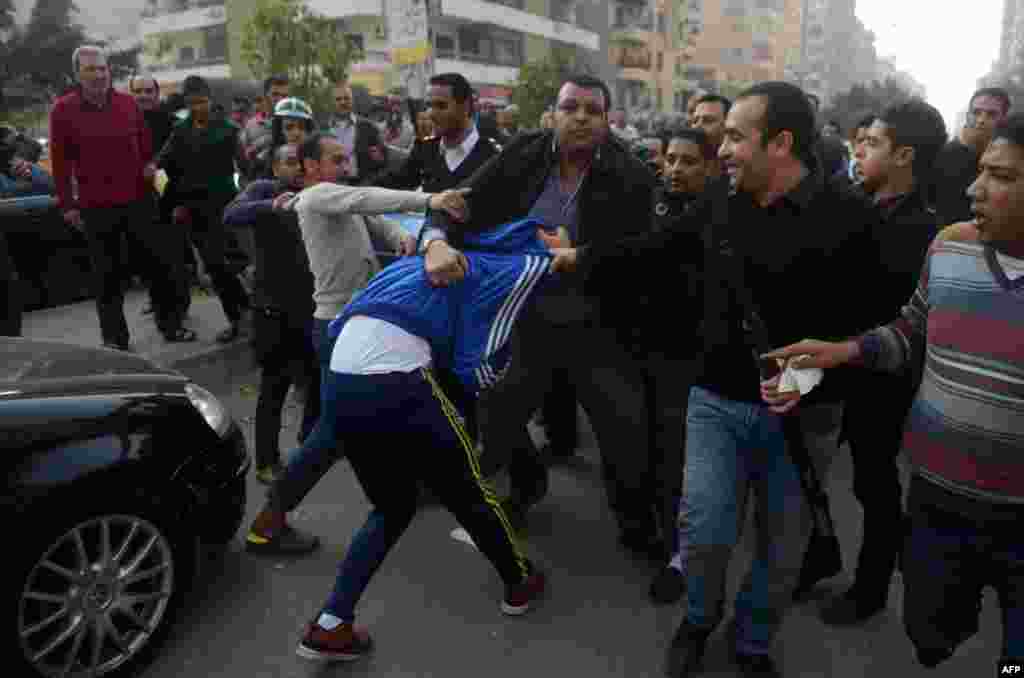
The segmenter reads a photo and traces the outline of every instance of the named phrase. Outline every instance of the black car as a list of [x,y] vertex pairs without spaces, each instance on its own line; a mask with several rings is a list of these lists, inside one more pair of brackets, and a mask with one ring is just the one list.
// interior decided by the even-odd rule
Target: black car
[[2,661],[5,676],[117,676],[134,671],[153,657],[182,607],[205,545],[224,545],[232,539],[244,518],[249,459],[242,432],[225,408],[212,394],[179,374],[131,353],[52,342],[0,338],[0,452],[5,480],[0,499],[0,516],[10,551],[3,558],[13,575],[4,586]]

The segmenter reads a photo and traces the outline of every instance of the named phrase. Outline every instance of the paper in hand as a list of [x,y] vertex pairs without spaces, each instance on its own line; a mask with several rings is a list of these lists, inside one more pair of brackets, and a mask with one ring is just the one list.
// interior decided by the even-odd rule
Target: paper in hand
[[794,367],[794,363],[799,364],[800,359],[809,356],[796,356],[787,361],[780,377],[777,389],[779,393],[799,392],[802,396],[807,394],[820,383],[824,375],[824,371],[819,368],[804,368]]

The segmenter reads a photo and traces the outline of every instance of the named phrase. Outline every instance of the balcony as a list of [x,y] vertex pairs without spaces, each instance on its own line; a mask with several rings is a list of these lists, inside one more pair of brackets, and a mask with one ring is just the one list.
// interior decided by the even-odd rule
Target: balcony
[[307,0],[306,4],[310,9],[330,18],[343,18],[355,16],[372,16],[385,17],[384,0]]
[[193,2],[180,4],[181,9],[161,12],[149,17],[143,16],[139,24],[139,37],[143,39],[150,35],[181,31],[192,30],[225,24],[227,19],[223,0],[212,2],[208,0],[197,0]]
[[479,0],[440,0],[441,14],[447,17],[476,23],[492,25],[518,32],[542,37],[574,45],[594,51],[600,50],[600,35],[565,22],[552,20],[545,17],[509,8],[501,4]]
[[441,58],[435,58],[435,72],[458,72],[465,76],[471,83],[480,84],[507,85],[515,83],[518,77],[519,69],[512,67],[468,61],[463,59]]

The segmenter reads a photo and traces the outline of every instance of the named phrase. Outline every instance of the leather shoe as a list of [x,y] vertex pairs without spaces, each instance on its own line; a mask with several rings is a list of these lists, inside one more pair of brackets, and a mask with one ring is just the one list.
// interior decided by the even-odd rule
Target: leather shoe
[[703,669],[703,659],[711,630],[695,627],[684,620],[678,628],[666,653],[665,674],[668,678],[688,678],[696,675]]
[[778,670],[773,659],[768,655],[752,655],[737,653],[736,658],[736,663],[742,676],[746,678],[781,678],[781,674]]

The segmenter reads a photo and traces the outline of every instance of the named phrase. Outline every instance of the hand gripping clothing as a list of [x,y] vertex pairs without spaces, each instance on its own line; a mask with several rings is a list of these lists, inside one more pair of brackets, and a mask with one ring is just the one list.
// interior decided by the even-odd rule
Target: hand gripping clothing
[[422,256],[404,258],[380,271],[331,324],[329,335],[333,341],[349,318],[359,315],[384,320],[426,340],[430,344],[435,364],[451,369],[470,392],[477,393],[497,384],[507,368],[510,356],[509,338],[516,320],[551,273],[551,255],[536,234],[537,228],[549,228],[536,219],[525,219],[506,224],[486,232],[466,235],[465,254],[470,264],[466,277],[454,286],[434,288],[424,272]]

